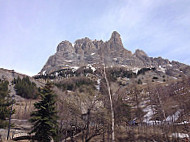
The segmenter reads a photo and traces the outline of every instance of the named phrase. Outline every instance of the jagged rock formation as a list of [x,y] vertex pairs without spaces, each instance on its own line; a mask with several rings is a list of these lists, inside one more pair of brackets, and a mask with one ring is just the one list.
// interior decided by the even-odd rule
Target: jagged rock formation
[[149,57],[144,51],[137,49],[134,54],[130,51],[124,48],[120,35],[120,34],[115,31],[114,31],[111,36],[111,37],[108,41],[104,42],[101,40],[99,41],[95,40],[93,41],[88,38],[86,38],[80,39],[75,41],[74,45],[73,45],[68,41],[63,41],[59,44],[57,48],[57,52],[52,56],[50,57],[45,65],[41,71],[40,74],[44,74],[44,73],[48,74],[54,71],[61,69],[65,67],[79,67],[91,64],[95,66],[100,65],[102,65],[102,63],[106,63],[107,66],[124,66],[130,68],[156,67],[161,69],[168,73],[176,75],[175,74],[177,73],[178,75],[182,72],[187,75],[190,75],[189,71],[187,70],[190,70],[189,66],[186,65],[178,62],[172,61],[171,63],[170,61],[166,59],[162,59],[161,57],[155,58]]

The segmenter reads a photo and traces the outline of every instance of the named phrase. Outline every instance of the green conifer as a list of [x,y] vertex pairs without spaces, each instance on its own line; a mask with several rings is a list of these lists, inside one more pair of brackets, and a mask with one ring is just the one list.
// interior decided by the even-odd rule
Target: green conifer
[[31,133],[35,133],[35,137],[34,137],[37,141],[44,142],[48,142],[53,138],[56,136],[57,126],[57,118],[58,120],[56,109],[55,102],[56,104],[56,94],[50,89],[52,88],[51,84],[47,83],[40,93],[41,99],[38,103],[37,101],[34,105],[36,110],[31,115],[32,118],[30,120],[33,124],[33,128],[31,132]]
[[5,128],[8,124],[8,122],[6,121],[10,114],[11,106],[12,103],[10,99],[8,87],[9,82],[7,81],[0,81],[0,128]]
[[23,77],[23,78],[22,80],[19,76],[18,78],[13,80],[14,85],[15,83],[15,88],[14,86],[16,93],[16,94],[20,96],[28,99],[33,98],[31,99],[36,99],[38,95],[38,89],[35,83],[30,81],[29,77]]

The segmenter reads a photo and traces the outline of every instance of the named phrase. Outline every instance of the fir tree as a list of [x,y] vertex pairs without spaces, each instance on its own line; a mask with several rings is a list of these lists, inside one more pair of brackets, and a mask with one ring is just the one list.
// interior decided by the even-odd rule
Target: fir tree
[[52,88],[51,84],[47,83],[40,93],[41,100],[38,102],[34,104],[36,111],[34,111],[31,115],[32,118],[30,120],[33,124],[33,128],[31,132],[31,133],[35,133],[35,139],[41,142],[48,142],[53,138],[56,136],[57,126],[57,115],[55,103],[56,103],[56,94],[50,89]]
[[37,98],[38,93],[38,89],[35,83],[30,81],[29,77],[23,77],[23,78],[22,80],[19,76],[18,78],[13,80],[13,82],[15,85],[15,87],[14,87],[17,94],[18,95],[25,98],[30,99],[30,98],[35,99]]
[[8,124],[9,123],[5,120],[9,117],[10,114],[11,106],[12,103],[10,99],[8,87],[9,82],[7,81],[0,81],[0,128],[5,128]]

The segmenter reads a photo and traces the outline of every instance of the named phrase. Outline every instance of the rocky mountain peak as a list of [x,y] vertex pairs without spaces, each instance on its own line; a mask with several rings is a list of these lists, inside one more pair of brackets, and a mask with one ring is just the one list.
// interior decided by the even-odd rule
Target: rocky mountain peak
[[87,37],[81,39],[79,39],[75,41],[75,44],[81,44],[89,42],[93,42]]
[[65,40],[66,41],[63,41],[60,43],[59,44],[57,47],[57,52],[63,52],[68,51],[73,49],[73,47],[71,43],[69,41]]
[[112,36],[111,34],[111,39],[116,40],[121,40],[120,35],[117,31],[113,31]]
[[95,66],[99,66],[100,65],[104,62],[108,67],[119,66],[124,66],[130,68],[136,68],[153,67],[157,68],[164,67],[165,69],[166,70],[172,68],[179,68],[179,66],[186,68],[187,66],[179,64],[170,63],[168,60],[160,58],[154,58],[147,56],[147,55],[144,51],[137,49],[133,55],[131,51],[129,51],[124,48],[120,35],[118,32],[114,31],[111,36],[111,37],[108,41],[104,42],[101,40],[99,41],[95,40],[93,41],[86,37],[81,39],[76,40],[74,45],[73,45],[68,41],[62,41],[57,47],[57,51],[54,55],[50,57],[41,71],[40,74],[46,73],[48,74],[55,71],[62,69],[66,67],[80,67],[85,66],[90,64]]
[[136,57],[144,57],[142,56],[147,57],[148,57],[146,53],[142,50],[137,49],[134,54]]
[[109,41],[109,42],[122,46],[123,46],[121,38],[119,33],[115,31],[112,33],[110,40]]
[[115,51],[116,50],[120,50],[120,51],[124,49],[120,35],[118,32],[114,31],[111,36],[110,40],[108,42],[107,47],[110,48],[110,49]]

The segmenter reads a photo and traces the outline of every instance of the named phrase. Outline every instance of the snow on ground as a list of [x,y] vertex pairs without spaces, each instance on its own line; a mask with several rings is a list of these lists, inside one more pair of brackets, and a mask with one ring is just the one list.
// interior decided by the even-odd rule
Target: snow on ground
[[72,70],[75,71],[79,69],[79,67],[78,66],[74,66],[70,68],[74,69]]
[[149,123],[151,118],[152,118],[153,114],[154,114],[152,109],[150,105],[149,105],[142,110],[147,113],[144,115],[144,119],[143,122]]
[[158,71],[160,71],[164,73],[166,72],[166,69],[159,65]]
[[59,74],[57,71],[55,74],[56,78]]
[[101,79],[98,79],[97,82],[96,89],[99,90],[100,90],[100,85]]
[[184,133],[172,133],[171,137],[180,138],[189,138],[189,135]]
[[156,82],[160,83],[164,83],[165,82],[159,81]]
[[65,60],[65,62],[73,62],[73,60]]
[[94,71],[92,72],[96,71],[95,67],[94,67],[90,64],[88,64],[87,67],[89,67]]
[[182,110],[180,110],[176,111],[173,115],[169,115],[166,119],[165,121],[170,122],[174,122],[178,120],[176,119],[178,119],[180,114]]
[[176,80],[178,79],[175,77],[171,77]]
[[131,99],[128,97],[126,97],[121,100],[127,101]]
[[136,73],[136,75],[141,68],[136,68],[136,67],[132,69],[132,72]]
[[155,124],[153,125],[158,125],[162,122],[161,121],[155,120],[151,120],[154,114],[153,110],[154,108],[154,106],[148,105],[146,104],[151,100],[144,100],[141,104],[140,102],[140,107],[145,109],[143,109],[143,112],[147,113],[144,115],[144,119],[143,122],[148,124],[152,125]]
[[152,120],[145,122],[150,125],[158,125],[162,124],[162,122],[157,120]]
[[117,58],[113,58],[114,61],[117,61]]
[[46,70],[45,70],[41,73],[44,75],[46,75]]
[[180,125],[189,124],[190,122],[186,121],[184,121],[176,124]]
[[120,65],[123,67],[128,67],[128,65]]

